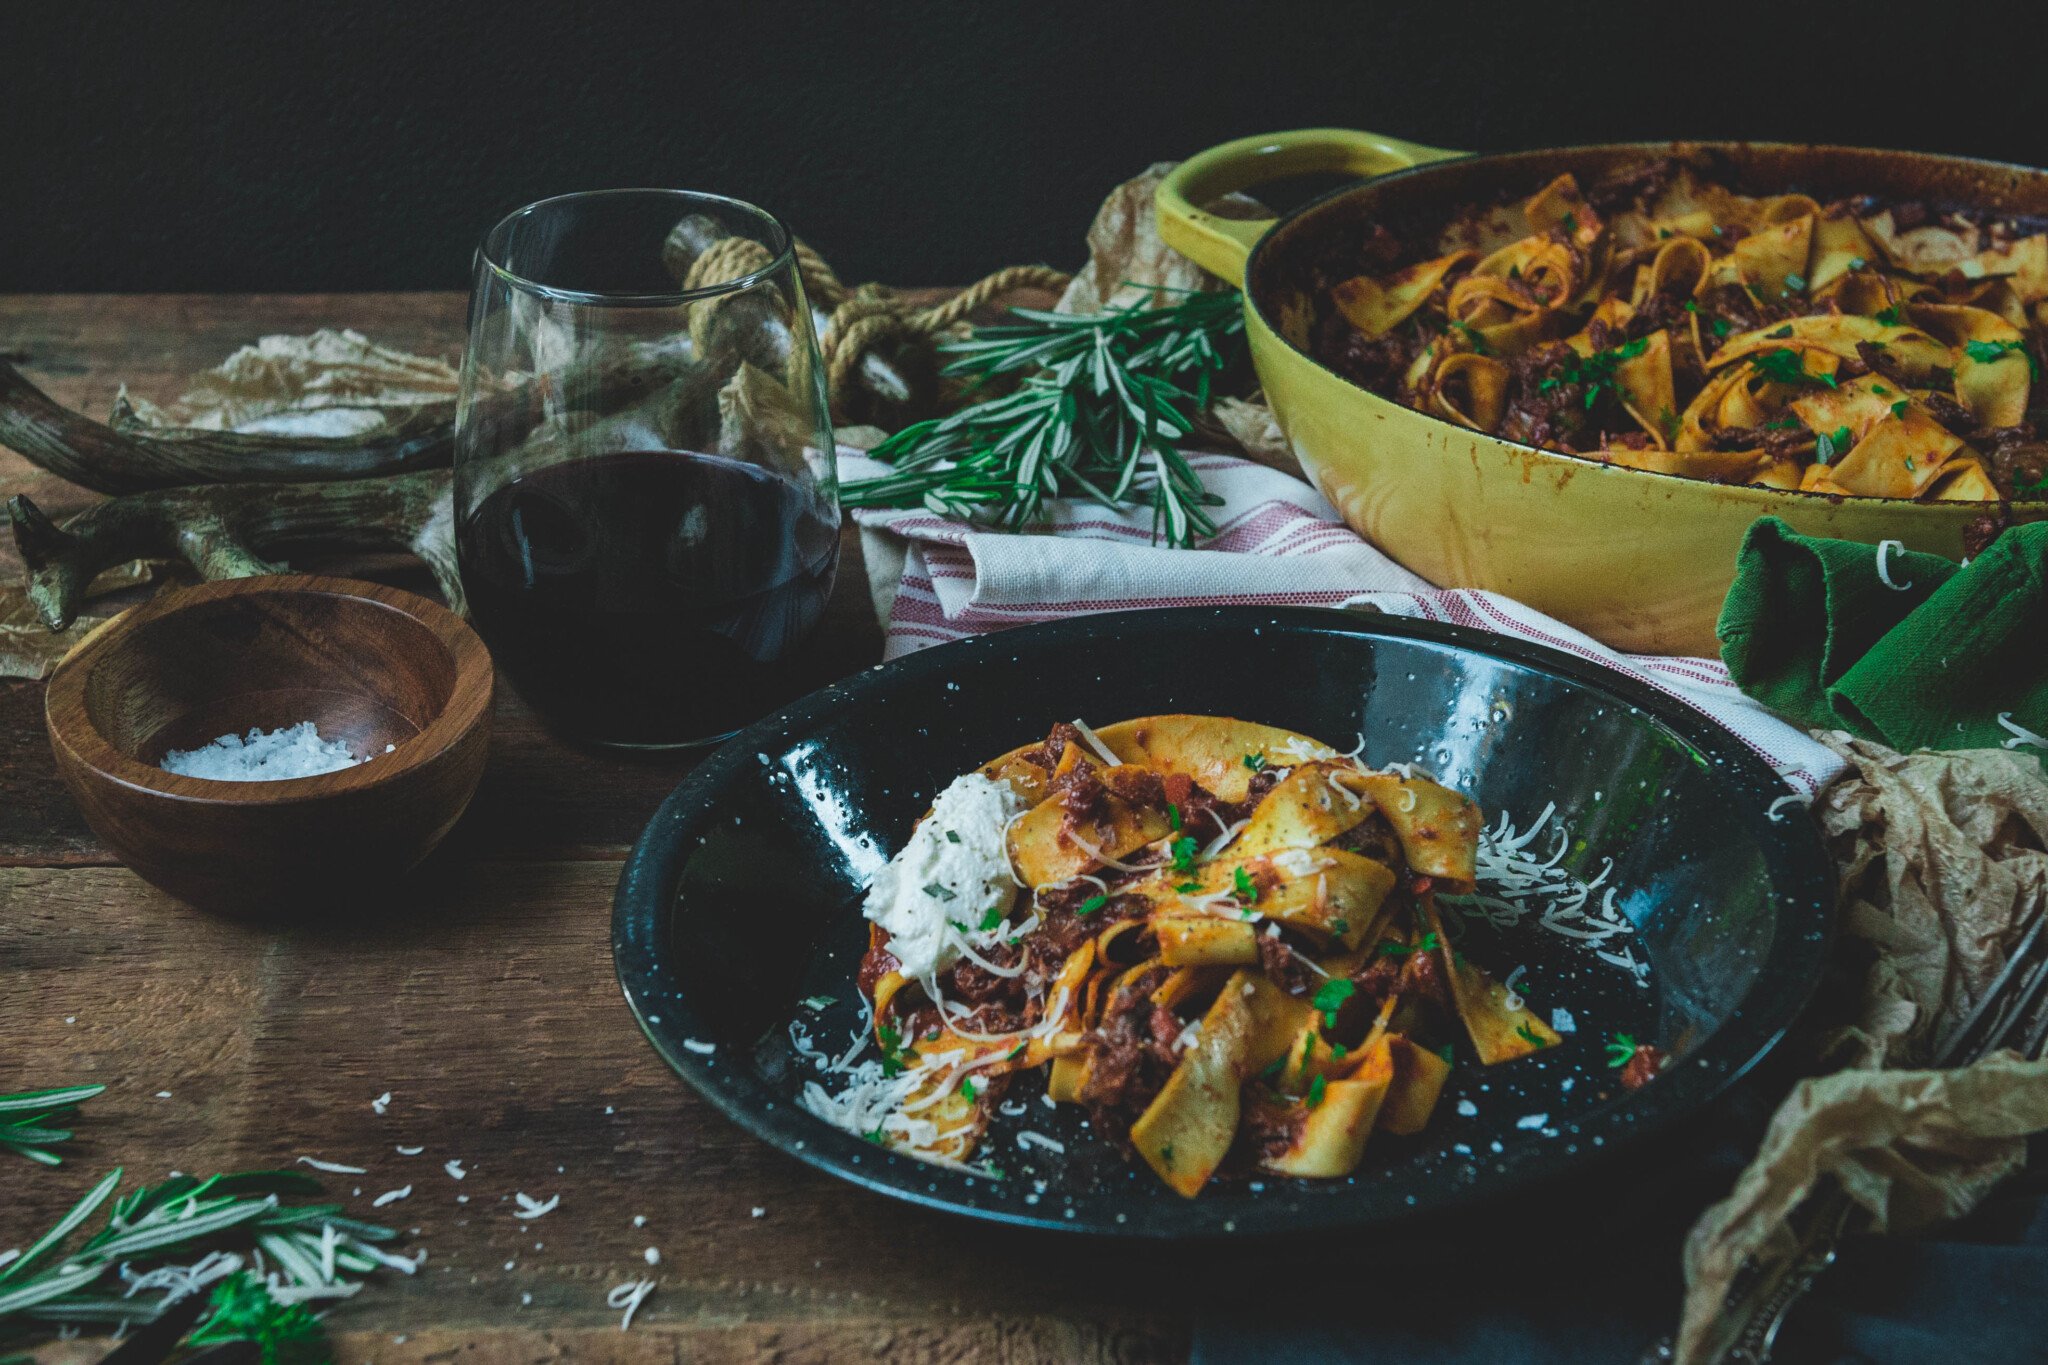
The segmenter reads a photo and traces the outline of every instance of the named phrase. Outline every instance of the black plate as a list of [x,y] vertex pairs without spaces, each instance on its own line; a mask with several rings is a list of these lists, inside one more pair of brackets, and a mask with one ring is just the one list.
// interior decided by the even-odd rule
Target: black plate
[[[1575,1172],[1698,1113],[1771,1049],[1818,982],[1832,923],[1833,878],[1813,822],[1770,811],[1787,788],[1743,742],[1669,696],[1559,652],[1459,627],[1317,609],[1191,608],[1093,616],[932,648],[827,688],[739,734],[684,780],[651,820],[624,870],[614,909],[614,953],[624,993],[651,1042],[679,1073],[740,1126],[810,1164],[894,1198],[998,1222],[1119,1236],[1190,1237],[1361,1227],[1462,1209]],[[1089,1131],[1075,1107],[1044,1108],[1036,1075],[1010,1088],[1026,1113],[997,1123],[981,1150],[1006,1179],[967,1175],[888,1152],[815,1119],[795,1099],[811,1069],[790,1043],[792,1020],[837,1054],[857,1022],[853,975],[866,939],[858,905],[867,875],[901,845],[935,793],[955,777],[1075,716],[1097,724],[1164,712],[1212,713],[1288,727],[1346,749],[1361,734],[1370,763],[1416,762],[1524,829],[1553,801],[1572,837],[1561,864],[1590,880],[1612,858],[1603,886],[1634,925],[1633,950],[1652,964],[1646,985],[1530,919],[1505,931],[1474,923],[1462,940],[1474,958],[1501,971],[1527,966],[1519,982],[1539,1011],[1565,1005],[1578,1028],[1547,1054],[1490,1068],[1463,1054],[1429,1130],[1411,1139],[1376,1135],[1357,1174],[1340,1181],[1217,1182],[1185,1201]],[[1615,1031],[1665,1046],[1673,1056],[1661,1078],[1634,1094],[1620,1089],[1603,1051]],[[1064,1144],[1064,1154],[1017,1141],[1024,1128]],[[822,1015],[799,1004],[816,993],[838,998]],[[1557,816],[1537,841],[1552,852]]]

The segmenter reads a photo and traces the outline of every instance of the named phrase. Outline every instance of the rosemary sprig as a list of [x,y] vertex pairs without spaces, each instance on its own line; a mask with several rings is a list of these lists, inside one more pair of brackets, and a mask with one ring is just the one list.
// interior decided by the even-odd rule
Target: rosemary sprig
[[56,1125],[68,1123],[75,1115],[74,1106],[104,1092],[104,1085],[90,1084],[0,1095],[0,1148],[11,1150],[32,1161],[48,1166],[61,1165],[61,1158],[50,1148],[72,1137],[72,1129]]
[[847,506],[913,506],[1015,529],[1041,520],[1046,499],[1082,495],[1109,506],[1151,503],[1154,537],[1182,547],[1216,530],[1205,508],[1219,504],[1178,450],[1210,398],[1215,381],[1236,363],[1244,324],[1237,292],[1190,292],[1175,302],[1151,307],[1125,306],[1085,315],[1013,308],[1014,323],[976,328],[970,337],[941,347],[954,358],[942,373],[971,379],[970,390],[1019,376],[1011,391],[972,403],[945,417],[907,426],[871,452],[895,467],[890,475],[848,484],[842,491]]
[[[0,1328],[19,1325],[23,1318],[74,1324],[138,1323],[151,1320],[171,1301],[245,1265],[241,1251],[254,1250],[270,1266],[266,1289],[280,1303],[349,1296],[358,1287],[347,1278],[385,1266],[412,1274],[418,1263],[380,1249],[397,1231],[340,1216],[337,1204],[293,1204],[290,1200],[320,1194],[320,1183],[296,1171],[258,1171],[199,1178],[182,1174],[113,1199],[124,1173],[118,1168],[105,1177],[37,1240],[0,1268]],[[112,1199],[104,1227],[67,1251],[74,1234]],[[129,1284],[124,1296],[106,1282],[117,1274]],[[192,1266],[177,1266],[176,1258],[203,1257]],[[163,1298],[147,1297],[143,1290],[161,1291]]]

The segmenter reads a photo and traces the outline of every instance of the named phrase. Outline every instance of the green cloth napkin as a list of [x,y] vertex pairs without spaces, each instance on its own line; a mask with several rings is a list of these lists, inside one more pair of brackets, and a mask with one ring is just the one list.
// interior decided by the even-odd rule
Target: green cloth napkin
[[1753,524],[1738,555],[1736,575],[1716,626],[1724,661],[1741,690],[1774,711],[1811,728],[1840,728],[1899,750],[1994,747],[2016,738],[1999,716],[2039,734],[2048,734],[2048,521],[2005,530],[1984,553],[1965,565],[1893,546],[1887,556],[1870,544],[1798,535],[1773,516]]

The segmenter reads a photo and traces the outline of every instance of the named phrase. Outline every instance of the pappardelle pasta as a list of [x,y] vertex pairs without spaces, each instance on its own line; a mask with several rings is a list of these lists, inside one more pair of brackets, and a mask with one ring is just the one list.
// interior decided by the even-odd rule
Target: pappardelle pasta
[[1974,501],[2042,494],[2044,458],[2031,411],[2048,304],[2048,237],[2037,223],[1858,198],[1823,204],[1804,194],[1740,195],[1683,163],[1664,159],[1586,187],[1565,173],[1521,202],[1459,212],[1427,244],[1400,240],[1382,226],[1359,249],[1362,273],[1331,272],[1321,302],[1315,352],[1340,373],[1402,403],[1471,430],[1625,466],[1720,482],[1843,495]]
[[[1094,1134],[1125,1142],[1173,1191],[1192,1198],[1219,1172],[1337,1178],[1354,1171],[1373,1132],[1416,1133],[1427,1125],[1458,1051],[1491,1066],[1557,1045],[1552,1024],[1452,943],[1435,896],[1473,890],[1482,816],[1473,801],[1400,764],[1381,771],[1308,736],[1249,722],[1198,715],[1160,715],[1100,728],[1060,723],[1043,742],[1013,751],[950,783],[866,894],[871,939],[857,979],[882,1056],[855,1096],[813,1085],[806,1104],[887,1147],[942,1164],[968,1166],[1006,1090],[1021,1073],[1043,1067],[1048,1101],[1086,1107]],[[1624,1085],[1646,1081],[1659,1059],[1646,1054]]]

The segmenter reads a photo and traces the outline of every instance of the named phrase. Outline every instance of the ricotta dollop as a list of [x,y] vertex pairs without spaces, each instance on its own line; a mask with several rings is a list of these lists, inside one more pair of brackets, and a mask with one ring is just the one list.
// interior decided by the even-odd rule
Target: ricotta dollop
[[1017,893],[1005,840],[1009,824],[1026,806],[1008,785],[971,772],[956,779],[935,797],[930,814],[917,827],[906,846],[876,875],[867,892],[863,915],[889,932],[888,951],[898,960],[902,974],[915,980],[943,969],[959,958],[961,941],[976,946],[994,941],[1001,933],[995,923],[983,928],[992,911],[1006,917]]

